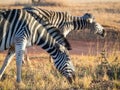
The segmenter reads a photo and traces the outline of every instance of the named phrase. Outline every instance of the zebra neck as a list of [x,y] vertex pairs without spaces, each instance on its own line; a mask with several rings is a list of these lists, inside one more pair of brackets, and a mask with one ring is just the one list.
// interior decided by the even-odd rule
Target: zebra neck
[[[53,59],[55,63],[56,59],[57,61],[59,57],[60,58],[61,55],[59,54],[61,53],[60,50],[55,47],[50,47],[49,49],[45,49],[51,56]],[[44,48],[43,47],[43,49],[44,49]]]
[[83,19],[85,18],[75,16],[73,17],[73,21],[74,29],[72,30],[82,30],[88,28],[88,24],[87,20]]
[[51,24],[56,27],[60,29],[63,27],[67,19],[67,13],[65,12],[59,12],[51,11],[51,15],[48,19],[50,24]]

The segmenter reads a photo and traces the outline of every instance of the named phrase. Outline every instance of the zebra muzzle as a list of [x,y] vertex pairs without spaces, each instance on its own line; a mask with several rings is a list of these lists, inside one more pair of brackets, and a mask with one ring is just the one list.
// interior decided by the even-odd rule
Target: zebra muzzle
[[76,77],[74,73],[72,76],[67,77],[68,82],[71,84],[74,82]]
[[102,33],[95,32],[95,34],[99,35],[101,38],[105,38],[105,37],[107,34],[105,30],[103,30]]
[[104,37],[108,34],[106,33],[104,29],[103,32],[101,36]]
[[104,37],[108,34],[104,31],[106,30],[103,30],[102,34],[99,35],[103,38],[106,38]]

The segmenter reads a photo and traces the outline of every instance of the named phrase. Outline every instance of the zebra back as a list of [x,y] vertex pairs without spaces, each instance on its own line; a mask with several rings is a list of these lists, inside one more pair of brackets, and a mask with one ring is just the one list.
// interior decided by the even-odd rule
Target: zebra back
[[52,15],[51,11],[50,11],[36,7],[24,7],[23,10],[25,10],[30,13],[36,18],[36,16],[38,21],[39,21],[38,16],[40,19],[41,17],[43,21],[48,22],[49,21],[49,17],[51,17],[51,13]]
[[32,14],[33,14],[34,17],[37,17],[38,22],[40,17],[41,18],[45,21],[43,22],[45,22],[52,25],[57,28],[59,28],[60,32],[66,37],[69,32],[73,30],[79,30],[87,28],[89,28],[88,25],[92,23],[88,23],[93,21],[93,15],[89,13],[86,13],[82,16],[73,16],[66,12],[61,12],[51,11],[35,7],[28,7],[23,9],[27,10],[26,11]]
[[[54,25],[50,24],[48,18],[49,20],[50,14],[50,12],[46,10],[47,11],[45,11],[41,9],[40,8],[38,12],[37,8],[33,8],[27,7],[22,9],[24,10],[31,14],[38,22],[44,26],[47,26],[49,28],[48,26],[50,26],[50,28],[52,27],[51,26],[55,28],[51,30],[52,29],[48,29],[46,29],[50,31],[47,31],[51,33],[49,34],[54,37],[52,38],[55,38],[56,39],[58,43],[63,45],[69,50],[73,49],[71,47],[71,46],[69,42],[66,38],[61,38],[65,36],[60,32],[60,29],[55,27]],[[45,12],[49,12],[49,14],[46,13],[45,15]],[[43,13],[41,14],[38,13]],[[37,15],[38,14],[39,14],[39,16]]]
[[[23,8],[23,9],[32,14],[34,14],[34,17],[36,17],[36,16],[43,19],[44,21],[45,22],[50,24],[60,29],[64,29],[63,28],[67,21],[69,21],[69,17],[67,16],[72,16],[66,12],[58,12],[49,10],[43,9],[36,7],[27,7]],[[40,20],[38,19],[37,19],[38,21]]]

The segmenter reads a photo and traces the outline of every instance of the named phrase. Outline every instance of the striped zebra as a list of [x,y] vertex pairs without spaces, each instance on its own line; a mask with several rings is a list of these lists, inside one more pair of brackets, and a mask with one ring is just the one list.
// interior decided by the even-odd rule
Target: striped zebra
[[59,28],[57,29],[61,31],[65,38],[71,31],[75,30],[76,32],[76,30],[89,29],[93,31],[93,29],[96,33],[97,34],[98,34],[103,37],[105,36],[105,32],[103,28],[100,24],[96,22],[92,14],[88,13],[86,13],[82,16],[73,16],[66,12],[59,12],[48,10],[43,9],[36,7],[26,7],[23,9],[30,13],[34,18],[35,16],[35,19],[41,23],[40,18],[42,18],[44,22],[48,23],[53,26],[57,28]]
[[[96,32],[94,33],[101,35],[99,36],[104,37],[106,34],[104,29],[100,24],[96,22],[92,14],[88,13],[85,13],[83,16],[79,17],[81,16],[77,17],[79,16],[73,16],[69,14],[66,12],[59,12],[47,10],[36,7],[24,7],[26,8],[22,8],[31,14],[39,23],[43,23],[47,24],[46,23],[51,25],[57,28],[59,29],[57,30],[61,30],[60,31],[64,36],[65,38],[71,31],[75,30],[73,31],[84,29],[91,29],[89,30]],[[27,54],[26,53],[27,59],[29,62],[29,58]],[[72,49],[71,46],[67,49],[70,50]],[[42,22],[41,20],[42,18]]]
[[[54,64],[57,70],[64,76],[65,76],[71,84],[75,77],[75,70],[73,65],[70,59],[68,51],[64,45],[61,45],[66,42],[63,37],[59,32],[55,32],[57,31],[55,27],[46,24],[46,27],[44,24],[44,26],[37,21],[36,21],[34,17],[29,14],[29,13],[22,9],[12,9],[10,10],[0,10],[0,51],[8,50],[8,53],[0,70],[0,78],[1,78],[4,72],[14,56],[16,55],[17,77],[16,80],[19,84],[22,81],[21,76],[22,60],[24,60],[24,53],[27,47],[30,46],[36,45],[40,46],[50,54],[54,61]],[[61,44],[60,43],[58,42],[62,40],[63,43]]]

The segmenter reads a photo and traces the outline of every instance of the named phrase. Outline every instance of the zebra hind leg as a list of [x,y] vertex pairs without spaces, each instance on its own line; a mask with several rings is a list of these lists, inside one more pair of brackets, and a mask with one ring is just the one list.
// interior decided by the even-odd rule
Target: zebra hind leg
[[22,62],[23,64],[31,68],[32,70],[32,65],[28,54],[26,49],[25,52],[25,57],[23,61]]
[[10,49],[9,49],[6,57],[3,64],[1,69],[0,72],[0,79],[3,80],[5,79],[5,76],[4,79],[2,77],[7,67],[11,61],[14,55],[15,55],[15,51],[14,47],[10,47]]
[[31,64],[28,53],[27,54],[27,50],[25,50],[25,58],[26,59],[22,60],[22,63],[26,65],[27,63],[27,65],[31,65]]

